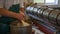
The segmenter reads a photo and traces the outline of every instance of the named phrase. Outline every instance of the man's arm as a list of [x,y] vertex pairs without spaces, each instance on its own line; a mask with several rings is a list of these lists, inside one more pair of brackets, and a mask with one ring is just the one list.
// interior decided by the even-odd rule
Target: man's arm
[[23,15],[21,14],[17,14],[19,13],[12,12],[6,9],[2,8],[0,8],[0,14],[4,16],[12,17],[18,19],[22,19],[23,17]]

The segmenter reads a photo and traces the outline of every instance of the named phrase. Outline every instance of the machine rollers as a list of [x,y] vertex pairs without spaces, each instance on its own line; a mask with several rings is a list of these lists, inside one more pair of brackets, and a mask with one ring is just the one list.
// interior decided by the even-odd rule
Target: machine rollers
[[49,15],[49,22],[55,25],[57,25],[57,16],[59,15],[60,11],[54,11],[56,10],[52,11]]
[[[41,18],[46,21],[50,21],[48,22],[55,25],[60,25],[60,11],[58,10],[51,10],[47,9],[45,10],[41,8],[33,7],[31,7],[26,11],[28,14],[32,14],[37,17]],[[28,13],[28,12],[29,12],[30,13]]]
[[49,18],[49,14],[54,10],[45,10],[43,13],[43,17],[45,21],[49,21],[48,18],[49,20],[48,16]]
[[60,13],[57,17],[57,23],[59,27],[60,25]]
[[26,8],[26,13],[29,14],[33,14],[33,11],[34,7],[30,6]]
[[38,12],[38,8],[36,7],[34,7],[33,11],[33,15],[36,16],[37,16]]
[[38,17],[43,19],[43,14],[44,10],[40,8],[38,11]]
[[42,16],[43,14],[43,20],[48,21],[52,24],[57,25],[59,24],[60,26],[60,18],[59,20],[60,16],[59,13],[60,15],[60,11],[58,10],[50,10],[46,9],[48,10],[44,10]]
[[26,13],[29,14],[30,10],[30,6],[26,8]]
[[29,10],[31,11],[29,13],[33,15],[33,11],[34,7],[31,7]]

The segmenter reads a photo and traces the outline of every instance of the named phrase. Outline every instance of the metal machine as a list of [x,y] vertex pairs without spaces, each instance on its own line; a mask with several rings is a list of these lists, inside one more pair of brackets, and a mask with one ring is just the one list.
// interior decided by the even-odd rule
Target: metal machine
[[[42,8],[42,7],[38,8],[38,7],[34,7],[34,6],[28,6],[28,7],[27,6],[25,10],[26,10],[26,13],[28,16],[32,18],[32,21],[34,19],[38,20],[40,24],[41,22],[44,22],[42,23],[43,24],[45,23],[45,25],[48,25],[47,27],[50,28],[53,31],[57,32],[56,34],[60,34],[60,11],[56,9],[56,10],[55,9],[52,9],[50,8],[51,9],[47,8],[47,9]],[[40,21],[42,21],[40,22]],[[50,26],[49,26],[50,25]]]

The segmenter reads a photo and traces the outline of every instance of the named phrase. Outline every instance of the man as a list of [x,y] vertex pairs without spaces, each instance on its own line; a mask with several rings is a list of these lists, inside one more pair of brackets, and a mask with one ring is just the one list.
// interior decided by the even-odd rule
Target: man
[[12,12],[4,8],[0,8],[0,18],[1,16],[1,15],[9,17],[11,17],[15,18],[19,20],[23,19],[24,15],[23,17],[24,14],[21,12],[22,13],[18,13]]
[[[24,14],[20,13],[18,13],[19,11],[19,0],[0,0],[0,34],[8,34],[9,28],[9,24],[6,24],[11,21],[12,22],[14,20],[16,19],[21,20],[24,18]],[[12,19],[12,21],[10,20]],[[3,7],[4,7],[4,8],[3,9]],[[16,11],[17,11],[17,12],[16,13]]]

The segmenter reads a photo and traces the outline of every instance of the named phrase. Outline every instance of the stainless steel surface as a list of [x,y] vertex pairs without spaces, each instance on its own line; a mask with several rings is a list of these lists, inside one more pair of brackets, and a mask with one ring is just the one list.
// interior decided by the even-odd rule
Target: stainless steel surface
[[60,27],[60,13],[57,18],[57,23]]
[[56,21],[57,17],[60,12],[60,11],[55,11],[55,10],[51,12],[49,16],[49,20],[52,24],[56,24],[57,22]]
[[30,13],[28,14],[33,14],[34,7],[30,6],[26,8],[26,12],[27,14]]
[[[44,23],[42,24],[46,23],[44,24],[47,25],[45,24],[50,25],[54,27],[58,30],[60,31],[60,10],[55,9],[57,10],[49,8],[45,9],[44,6],[42,9],[41,7],[39,8],[36,7],[33,11],[33,13],[32,11],[33,15],[30,13],[28,13],[31,18],[34,19],[39,20],[40,23],[40,21]],[[36,10],[36,8],[37,8],[37,9]],[[28,11],[29,11],[29,10],[28,9]]]
[[29,8],[30,12],[29,13],[33,15],[33,13],[34,7],[30,7],[30,10]]
[[48,19],[49,14],[53,11],[51,10],[46,10],[43,12],[43,16],[44,20],[48,21],[49,17]]
[[33,10],[33,15],[37,16],[38,10],[37,6],[36,8],[35,6]]
[[38,11],[38,16],[39,18],[43,18],[43,14],[44,10],[40,8]]
[[[23,26],[21,23],[20,25],[18,21],[15,21],[11,23],[10,26],[10,33],[13,34],[32,34],[32,23],[31,22],[27,22],[27,23],[31,24],[27,26]],[[17,24],[18,24],[18,25],[17,26]]]
[[[56,25],[57,25],[58,22],[59,24],[60,19],[59,21],[60,16],[58,16],[60,12],[59,10],[56,10],[52,9],[54,10],[48,9],[43,9],[40,7],[41,8],[34,7],[30,7],[30,9],[29,9],[25,12],[30,12],[27,14],[32,14],[37,17],[40,18],[41,18],[46,21],[50,20],[49,21],[50,23]],[[57,19],[57,17],[58,17],[58,18]]]
[[29,13],[30,11],[30,6],[26,8],[26,13]]

